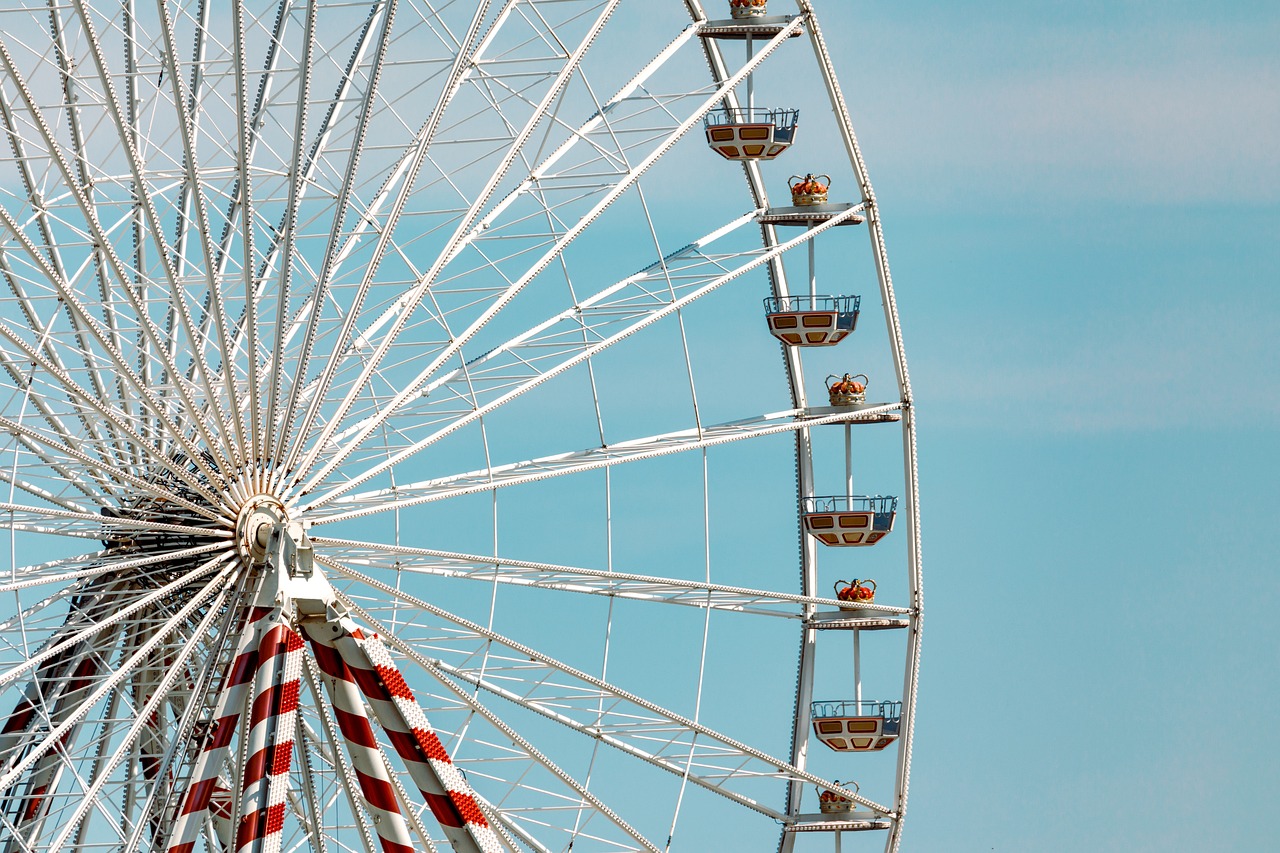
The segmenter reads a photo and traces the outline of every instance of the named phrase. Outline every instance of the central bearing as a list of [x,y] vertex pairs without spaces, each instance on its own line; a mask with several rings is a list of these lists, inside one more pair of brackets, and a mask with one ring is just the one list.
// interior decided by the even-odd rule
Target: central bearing
[[269,495],[258,495],[248,500],[238,514],[236,526],[236,537],[237,549],[242,559],[252,564],[261,564],[265,560],[272,530],[288,521],[284,506],[278,499]]

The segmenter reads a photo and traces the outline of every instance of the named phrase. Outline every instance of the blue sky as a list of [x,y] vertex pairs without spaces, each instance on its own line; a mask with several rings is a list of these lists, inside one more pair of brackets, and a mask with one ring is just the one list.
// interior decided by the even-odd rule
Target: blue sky
[[907,849],[962,851],[1142,851],[1274,849],[1280,840],[1266,803],[1280,782],[1276,762],[1277,548],[1280,296],[1280,6],[1269,3],[863,3],[820,6],[829,38],[845,46],[840,73],[882,207],[919,410],[927,621]]
[[[913,381],[919,428],[927,616],[905,851],[1250,851],[1280,848],[1267,808],[1280,780],[1275,714],[1280,582],[1276,580],[1280,301],[1280,3],[975,3],[816,0],[879,199]],[[710,455],[712,491],[736,499],[711,505],[716,548],[707,558],[718,581],[787,589],[795,575],[793,466],[789,438],[728,446]],[[610,498],[627,525],[608,544],[620,570],[703,576],[701,462],[689,454],[615,474]],[[748,342],[692,336],[704,408],[711,422],[784,407],[777,348],[759,321],[762,275],[708,295],[690,315],[705,328],[754,330]],[[716,622],[708,679],[708,718],[748,731],[767,716],[789,716],[791,670],[780,686],[757,675],[794,666],[794,633],[763,641],[756,623]],[[605,393],[610,442],[688,425],[651,398],[687,380],[676,327],[668,323],[595,362],[613,382]],[[602,567],[605,538],[579,535],[580,520],[604,506],[599,476],[578,492],[565,480],[527,498],[502,497],[503,555]],[[722,193],[734,168],[714,160],[694,131],[646,187],[669,251],[721,221],[676,212],[742,214],[741,182]],[[703,619],[693,608],[666,623],[621,603],[611,668],[620,682],[676,707],[694,696],[696,656],[651,665],[663,645],[696,648]],[[858,337],[842,348],[805,355],[809,380],[854,366],[871,374],[873,400],[891,383],[873,280],[841,255],[855,239],[866,256],[865,229],[842,229],[819,249],[824,289],[865,295]],[[785,73],[799,46],[760,71],[761,103],[803,109],[796,149],[767,171],[770,193],[786,193],[780,177],[837,160],[822,92]],[[554,416],[572,392],[586,400],[581,373],[489,420],[495,448],[514,459],[593,445]],[[404,515],[406,544],[485,550],[497,502],[482,494]],[[504,630],[532,633],[557,654],[598,657],[554,608],[525,607],[504,591]],[[823,583],[851,572],[880,578],[885,601],[902,601],[901,536],[863,555],[821,556]],[[604,217],[596,230],[600,257],[574,257],[575,272],[595,287],[596,264],[632,273],[654,248]],[[775,842],[721,802],[686,833],[684,850]],[[889,491],[900,470],[896,431],[859,444],[858,491]],[[604,35],[608,73],[629,74],[650,55],[648,42],[621,26]],[[895,756],[834,756],[813,750],[821,772],[887,772]],[[879,659],[868,663],[868,698],[893,698],[901,674]],[[665,832],[673,798],[625,803]],[[845,662],[824,646],[818,698],[833,698],[830,673]],[[358,525],[368,539],[391,538],[386,514]],[[841,457],[833,430],[818,438],[817,462]],[[881,849],[883,834],[844,839],[844,851]],[[839,465],[818,472],[826,492],[842,487]],[[483,619],[489,598],[456,594]],[[673,22],[655,15],[650,24],[667,43]],[[832,188],[837,200],[851,194],[847,176]],[[773,728],[766,745],[776,751],[786,732]],[[695,206],[685,180],[701,180]],[[458,465],[454,456],[417,463]]]

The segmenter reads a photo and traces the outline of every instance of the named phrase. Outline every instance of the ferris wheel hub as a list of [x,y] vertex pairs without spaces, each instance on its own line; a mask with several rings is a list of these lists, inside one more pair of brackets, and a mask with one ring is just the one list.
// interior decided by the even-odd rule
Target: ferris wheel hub
[[242,559],[250,563],[259,564],[265,561],[272,529],[288,522],[288,516],[282,503],[272,495],[254,495],[244,503],[238,514],[236,526],[236,537],[237,549]]

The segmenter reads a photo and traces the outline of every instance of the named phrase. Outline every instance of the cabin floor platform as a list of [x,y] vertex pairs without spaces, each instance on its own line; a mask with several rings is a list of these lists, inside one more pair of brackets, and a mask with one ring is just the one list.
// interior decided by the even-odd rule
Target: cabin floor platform
[[909,619],[905,617],[884,615],[868,611],[850,610],[840,610],[836,611],[818,611],[805,622],[808,626],[817,629],[854,630],[882,630],[903,629],[909,627]]
[[[828,203],[797,206],[771,207],[765,210],[756,220],[762,224],[769,224],[777,226],[798,226],[811,227],[833,218],[850,210],[856,206],[851,203]],[[839,226],[864,224],[866,218],[865,214],[860,212],[852,215],[842,221]]]
[[[749,37],[755,39],[774,37],[793,21],[796,15],[781,15],[779,16],[765,16],[742,19],[709,20],[698,32],[699,37],[733,40],[744,40]],[[791,38],[799,37],[803,31],[803,27],[790,35]]]
[[892,822],[889,818],[876,816],[870,812],[855,812],[838,816],[822,813],[799,814],[795,822],[784,827],[786,833],[886,830],[892,826]]

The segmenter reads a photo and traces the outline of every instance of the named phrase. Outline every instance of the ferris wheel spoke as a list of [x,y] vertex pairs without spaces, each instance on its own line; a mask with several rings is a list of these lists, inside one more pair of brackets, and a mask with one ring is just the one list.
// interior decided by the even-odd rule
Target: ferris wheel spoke
[[[225,589],[222,582],[236,569],[230,564],[215,579],[194,595],[185,604],[156,626],[150,638],[143,642],[109,674],[96,684],[91,673],[85,672],[83,685],[73,681],[71,689],[81,694],[75,703],[61,709],[55,718],[49,720],[49,727],[42,738],[38,737],[26,742],[20,754],[11,753],[4,763],[0,777],[0,792],[9,791],[20,780],[27,777],[38,762],[43,762],[50,751],[56,748],[66,749],[64,745],[74,739],[76,731],[92,708],[102,701],[139,667],[143,665],[156,647],[186,622],[196,609]],[[77,667],[77,675],[83,671],[83,667]]]
[[[446,390],[445,401],[455,399],[470,410],[498,394],[521,386],[521,381],[544,374],[548,362],[555,368],[558,360],[590,350],[592,345],[606,340],[621,328],[624,336],[638,329],[637,322],[669,307],[677,292],[683,294],[715,282],[731,269],[733,262],[749,262],[754,253],[722,255],[711,251],[716,242],[755,223],[755,210],[674,251],[637,273],[584,298],[576,299],[574,305],[424,384],[419,399],[407,401],[388,415],[389,424],[414,415],[424,418],[447,407],[438,400],[441,389]],[[334,437],[344,442],[368,423],[362,422]],[[448,420],[448,411],[436,415],[436,420]],[[466,393],[452,389],[465,384]]]
[[[26,252],[57,287],[60,299],[79,314],[116,370],[147,400],[152,413],[164,426],[174,441],[183,446],[188,454],[213,482],[218,478],[203,460],[202,455],[183,432],[169,417],[167,409],[144,384],[93,319],[76,296],[47,263],[6,211],[0,208],[0,220],[23,245]],[[76,396],[86,405],[95,410],[136,442],[135,447],[148,447],[150,443],[142,440],[115,415],[112,408],[96,394],[81,388],[67,372],[54,352],[50,359],[37,347],[30,344],[8,324],[0,322],[0,334],[61,382],[65,391]],[[145,326],[151,322],[141,311],[138,318]],[[0,56],[4,56],[4,46],[0,42]],[[204,430],[203,425],[197,420],[198,429]],[[170,375],[177,375],[174,369]]]
[[[434,280],[463,243],[469,231],[534,132],[547,108],[559,95],[620,0],[606,0],[599,4],[599,13],[572,53],[560,58],[559,68],[535,110],[492,171],[490,177],[471,202],[444,249],[402,302],[405,307],[390,325],[382,340],[374,349],[360,375],[339,404],[302,463],[303,468],[309,467],[315,459],[316,452],[325,445],[333,431],[343,420],[376,367],[380,364],[412,315],[409,307],[417,305]],[[446,361],[465,340],[448,345],[435,361]],[[314,414],[301,428],[301,435],[308,435]],[[498,31],[496,25],[480,48],[481,52]],[[328,383],[323,382],[318,398],[324,396]]]
[[[660,848],[643,836],[595,795],[587,787],[560,768],[553,761],[479,700],[473,691],[463,687],[430,660],[398,638],[396,631],[363,611],[363,616],[386,643],[429,674],[447,690],[455,700],[483,718],[491,726],[511,741],[512,745],[567,787],[580,802],[580,809],[593,811],[603,816],[644,849],[657,853]],[[507,824],[514,829],[519,826],[512,820]]]
[[432,480],[354,494],[333,501],[317,500],[308,510],[328,505],[329,513],[315,513],[314,523],[318,525],[351,519],[415,505],[639,461],[828,424],[870,422],[894,419],[901,403],[886,403],[816,417],[801,410],[790,410],[702,428],[694,428],[565,453],[512,464],[495,466]]
[[[0,416],[0,426],[25,440],[23,444],[36,453],[45,464],[58,464],[55,460],[78,462],[84,465],[86,470],[95,472],[95,483],[108,495],[112,494],[113,481],[133,486],[141,492],[165,501],[174,503],[210,520],[218,520],[221,516],[206,507],[187,499],[173,490],[164,488],[125,471],[102,465],[76,449],[51,440],[42,433]],[[64,502],[39,487],[28,484],[24,489],[61,506]],[[84,512],[83,508],[63,505],[63,509]],[[7,475],[0,469],[0,476],[7,479]],[[58,455],[50,455],[49,450]]]
[[[636,168],[572,228],[567,230],[537,264],[507,288],[466,331],[450,335],[451,342],[412,380],[404,385],[390,401],[377,407],[373,413],[341,434],[341,443],[318,470],[301,488],[304,494],[314,489],[379,427],[400,412],[407,404],[421,399],[423,387],[431,376],[539,272],[605,207],[639,176],[656,157],[659,149]],[[685,305],[738,276],[774,259],[784,251],[806,241],[827,228],[860,215],[860,210],[851,209],[797,238],[743,264],[738,270],[717,277],[679,299],[661,303],[650,310],[630,308],[631,313],[643,318],[589,347],[584,340],[565,337],[561,345],[576,354],[523,384],[504,379],[515,388],[493,402],[472,411],[448,429],[426,438],[318,500],[315,506],[379,473],[464,424],[472,421],[524,391],[588,359],[593,355],[644,327],[680,310]],[[516,341],[531,350],[546,343],[534,337],[559,323],[581,326],[583,319],[575,307],[524,334]],[[512,343],[487,353],[482,359],[511,354],[518,365],[529,366],[528,362]],[[326,443],[334,439],[333,428],[337,421],[332,421],[313,446],[305,462],[319,456]],[[645,272],[666,279],[667,274],[660,262]],[[644,273],[617,286],[606,294],[627,285],[637,285]],[[744,225],[748,218],[743,217],[732,226]],[[448,377],[458,379],[457,370]],[[705,111],[713,101],[703,105]]]
[[[75,512],[89,512],[90,508],[76,501],[60,496],[37,484],[13,475],[8,470],[0,469],[0,481],[22,491],[31,496],[48,502],[63,509]],[[23,436],[15,440],[28,453],[56,472],[57,465],[44,453],[42,449]],[[92,494],[90,486],[77,478],[63,478],[63,485],[72,485],[96,502],[102,505],[107,501],[101,496]]]
[[[530,389],[586,361],[603,350],[681,309],[730,281],[779,257],[786,251],[811,239],[827,229],[861,214],[858,207],[851,207],[808,231],[802,236],[778,245],[758,254],[726,273],[717,276],[673,300],[663,302],[656,309],[645,311],[641,317],[601,340],[584,347],[573,344],[577,352],[455,420],[451,423],[353,477],[308,503],[308,508],[319,507],[419,452],[431,444],[485,415]],[[412,397],[425,378],[433,373],[440,362],[436,360],[378,414],[373,415],[357,433],[346,441],[302,488],[304,494],[310,492],[376,428]],[[327,438],[322,436],[313,449],[313,454]]]
[[[243,252],[242,271],[245,296],[244,315],[247,332],[247,356],[244,361],[247,378],[247,406],[250,417],[246,435],[240,434],[241,462],[257,465],[263,454],[259,442],[269,442],[269,430],[264,430],[259,421],[261,393],[259,383],[259,302],[255,280],[253,184],[250,168],[252,126],[241,120],[238,129],[238,143],[236,151],[238,210],[242,227],[241,242]],[[232,2],[233,55],[237,116],[251,115],[247,100],[244,5],[240,0]],[[234,387],[234,354],[239,342],[232,342],[231,322],[219,303],[214,313],[220,323],[221,338],[225,341],[220,372],[228,385],[228,398],[233,425],[243,431],[240,399]],[[201,215],[202,234],[205,238],[209,288],[212,296],[218,300],[218,282],[224,278],[216,268],[223,255],[214,255],[201,193],[197,190],[193,195]],[[187,108],[180,115],[184,138],[193,156],[195,151],[191,139],[197,125]],[[181,98],[180,76],[174,66],[172,75],[175,103]],[[200,186],[192,164],[194,157],[188,160],[189,182],[194,189]],[[164,10],[166,40],[173,41],[173,29]],[[287,285],[282,281],[279,302],[287,305]],[[277,326],[283,326],[283,306],[277,317]],[[176,59],[170,49],[165,55],[176,65]],[[299,113],[305,112],[305,97],[298,106]]]
[[67,529],[93,534],[100,538],[122,538],[126,531],[136,531],[140,533],[176,533],[211,540],[231,540],[233,532],[224,528],[199,527],[162,522],[155,518],[147,518],[145,512],[136,513],[138,518],[120,514],[85,513],[0,501],[0,513],[5,513],[10,520],[20,525],[41,522],[51,523],[66,522]]
[[6,518],[3,524],[17,530],[93,539],[129,540],[131,531],[137,532],[133,538],[145,542],[148,537],[143,535],[163,532],[185,534],[194,540],[231,540],[232,532],[226,529],[205,528],[165,523],[143,517],[131,518],[127,516],[81,513],[51,508],[0,502],[0,511]]
[[[71,429],[63,423],[59,415],[40,394],[32,394],[29,399],[32,406],[53,433],[65,442],[75,441]],[[30,363],[24,360],[17,360],[0,348],[0,361],[9,379],[13,390],[30,388],[35,376],[30,370]],[[58,471],[69,482],[80,484],[80,478],[69,471]],[[85,487],[84,494],[89,497],[94,494],[92,490]],[[77,414],[83,426],[85,419],[82,412]]]
[[[356,179],[369,128],[371,110],[379,94],[378,85],[389,44],[389,39],[396,14],[395,1],[384,5],[374,5],[363,33],[378,33],[372,52],[365,90],[360,93],[360,103],[343,174],[325,247],[323,264],[315,287],[319,297],[312,311],[312,320],[319,318],[324,293],[328,290],[337,266],[340,238],[347,221],[348,210],[352,210]],[[280,290],[280,337],[276,338],[276,356],[273,362],[267,422],[274,430],[276,422],[275,407],[283,376],[280,354],[283,348],[284,312],[288,291],[286,287],[288,264],[282,264],[282,286]],[[360,62],[360,57],[368,47],[366,38],[361,38],[361,43],[351,61],[352,68]],[[280,457],[280,452],[269,439],[268,445],[270,459],[274,461]],[[293,411],[286,411],[283,420],[291,424]],[[305,375],[305,364],[300,361],[299,380]]]
[[[64,652],[104,631],[115,628],[134,616],[147,610],[176,591],[228,564],[234,555],[220,554],[206,561],[198,567],[182,574],[176,579],[144,595],[140,595],[126,605],[127,595],[122,589],[115,593],[120,596],[119,607],[114,607],[111,613],[92,621],[83,627],[75,628],[69,633],[57,635],[51,638],[52,642],[37,653],[31,654],[22,663],[0,672],[0,689],[20,676],[38,667],[45,661],[54,659]],[[233,571],[233,567],[225,567],[218,574],[213,583],[225,578]]]
[[349,566],[382,571],[401,572],[576,593],[717,610],[790,619],[804,619],[808,607],[840,608],[852,614],[909,613],[909,608],[854,603],[825,598],[657,576],[567,566],[482,555],[354,541],[313,536],[313,544],[324,549],[325,556]]
[[[40,353],[29,345],[6,324],[0,321],[0,335],[22,351],[25,356],[58,381],[63,392],[114,425],[120,432],[133,440],[137,446],[146,448],[149,455],[162,467],[212,503],[226,503],[226,497],[220,498],[183,466],[175,463],[173,458],[158,454],[147,440],[116,411],[94,397],[66,374],[60,371]],[[207,477],[209,483],[217,483],[221,479],[211,469],[202,452],[164,415],[159,418],[168,425],[170,434],[184,451],[183,455]]]
[[[423,640],[434,654],[449,653],[459,662],[455,664],[440,658],[435,664],[452,678],[495,695],[654,766],[675,774],[757,812],[785,821],[787,817],[737,789],[754,780],[776,780],[804,782],[834,790],[881,814],[891,814],[888,808],[747,745],[508,638],[321,556],[316,557],[324,565],[421,613],[449,623],[449,645]],[[342,602],[363,618],[369,615],[357,602],[340,592]],[[459,647],[462,636],[474,639],[473,652]],[[404,622],[400,623],[399,639],[410,643]]]
[[[81,798],[70,818],[58,821],[64,828],[54,841],[50,849],[65,849],[72,832],[81,832],[91,810],[103,811],[111,830],[123,841],[128,824],[115,814],[105,814],[107,801],[102,795],[103,787],[115,783],[113,777],[116,770],[129,754],[135,742],[149,737],[152,742],[144,746],[142,765],[149,783],[153,785],[163,751],[156,720],[173,687],[199,648],[196,642],[178,643],[177,648],[169,650],[172,656],[160,661],[153,660],[150,666],[140,667],[135,676],[144,675],[149,682],[139,695],[144,701],[135,703],[135,720],[122,735],[117,748],[103,766],[97,766],[80,793]],[[220,605],[233,593],[229,587],[223,587],[191,633],[192,638],[204,636],[220,613]]]
[[[565,154],[580,139],[588,139],[586,134],[601,124],[609,124],[597,116],[586,123],[578,133],[566,142],[534,172],[540,176],[536,179],[527,179],[518,190],[511,194],[468,235],[468,240],[473,244],[480,239],[475,235],[489,229],[494,236],[502,237],[501,228],[492,229],[495,217],[507,207],[512,199],[530,193],[540,197],[545,196],[548,177],[544,172]],[[675,49],[694,34],[691,29],[683,35],[643,72],[631,81],[605,109],[613,107],[632,94],[642,81],[666,60]],[[412,300],[402,298],[398,302],[394,312],[401,315]],[[625,163],[625,155],[619,154],[615,163]],[[445,278],[437,281],[434,287],[438,288],[449,279]],[[601,183],[600,191],[609,188],[609,183]],[[383,241],[390,232],[388,228],[383,230]],[[552,116],[553,123],[560,123],[558,117]],[[361,335],[362,340],[369,338],[368,332]],[[386,320],[380,317],[377,325],[383,324]],[[313,410],[319,397],[313,397]],[[486,261],[486,265],[493,266],[493,261]],[[378,259],[382,255],[380,245]],[[451,338],[458,337],[450,333]],[[610,138],[615,135],[610,131]],[[516,219],[517,224],[523,219]],[[610,170],[616,172],[616,167]],[[476,237],[475,242],[470,239]]]
[[[193,119],[188,107],[190,100],[183,77],[179,72],[173,23],[166,3],[158,3],[159,26],[164,42],[163,58],[166,62],[183,154],[182,159],[194,209],[206,286],[217,328],[216,340],[221,360],[221,374],[230,411],[229,418],[224,415],[217,395],[210,393],[208,400],[220,424],[231,421],[236,445],[231,447],[223,430],[218,431],[231,461],[245,462],[248,446],[239,414],[232,366],[235,362],[235,352],[231,343],[228,316],[219,279],[215,274],[215,257],[205,196],[201,190],[200,161],[193,136]],[[126,126],[119,111],[112,84],[100,51],[95,51],[94,56],[104,88],[108,94],[108,103],[113,105],[112,115],[123,138],[127,139]],[[147,195],[141,195],[159,243],[163,234],[158,217]],[[136,148],[129,139],[123,147],[128,155],[136,177],[140,177]],[[173,280],[171,261],[163,246],[158,246],[175,291],[179,289]],[[75,0],[86,29],[91,28],[84,0]],[[251,266],[246,265],[246,300],[252,291]],[[246,204],[248,199],[248,169],[240,175]],[[251,372],[256,365],[257,352],[251,350],[246,361]],[[252,259],[252,240],[246,239],[246,260]],[[246,209],[241,219],[249,224],[251,211]],[[185,300],[180,300],[178,306],[180,313],[185,309]],[[184,323],[190,324],[190,317],[184,317]],[[252,232],[246,225],[246,236]]]
[[[65,109],[77,171],[82,191],[87,189],[91,181],[88,166],[89,162],[79,100],[74,82],[75,77],[66,43],[66,37],[60,16],[51,10],[49,17],[50,27],[63,86]],[[115,300],[104,264],[95,258],[93,270],[102,306],[102,320],[116,344],[116,349],[122,349],[116,322]],[[94,391],[105,398],[106,392],[101,378],[88,360],[88,338],[83,330],[78,329],[79,322],[74,312],[68,311],[68,319],[76,334],[85,357],[85,368],[89,371]],[[130,408],[129,391],[123,381],[117,377],[115,384],[120,406],[127,414]],[[113,447],[118,455],[123,453],[122,446],[117,442]],[[43,232],[46,244],[52,243],[52,235]]]
[[[455,53],[438,101],[411,141],[405,148],[337,253],[332,264],[334,271],[353,250],[357,242],[371,229],[376,231],[378,239],[343,328],[337,340],[345,340],[373,282],[412,189],[447,108],[459,89],[460,82],[474,62],[475,43],[489,7],[488,0],[478,3],[462,42],[453,42]],[[300,446],[290,443],[301,392],[306,385],[303,381],[312,357],[320,315],[333,277],[332,273],[327,276],[321,274],[311,296],[305,334],[298,358],[298,366],[281,427],[284,435],[278,449],[289,448],[287,457],[278,458],[283,471],[289,471],[295,463]],[[309,165],[317,162],[316,153],[326,145],[334,111],[346,100],[342,90],[334,99],[322,134],[312,149]],[[323,369],[318,386],[327,389],[337,364],[332,361]],[[304,423],[312,423],[316,412],[309,407]],[[318,406],[324,394],[313,395],[313,406]],[[352,79],[349,67],[342,86]],[[353,64],[362,51],[352,55]],[[330,254],[326,253],[324,263],[329,264]]]
[[[60,369],[66,372],[66,366],[56,348],[50,334],[53,317],[48,324],[40,322],[35,315],[33,301],[22,285],[7,253],[0,260],[0,271],[22,312],[31,333],[40,336],[42,352]],[[75,312],[70,305],[57,305],[73,328],[85,371],[88,375],[97,397],[103,400],[107,397],[97,368],[91,357],[92,348],[86,339]],[[23,245],[23,249],[35,259],[37,266],[46,267],[46,281],[61,282],[65,280],[59,269],[49,260],[40,255],[35,247],[7,212],[0,210],[0,219],[11,234]],[[81,415],[81,424],[87,434],[94,438],[95,444],[106,445],[98,434],[98,426],[92,420]],[[110,455],[103,454],[104,461],[111,460],[118,463],[124,461],[117,436],[107,449]],[[49,425],[66,436],[65,427],[51,420]],[[15,381],[19,381],[19,370],[7,370]],[[44,409],[43,400],[36,404]]]
[[[238,135],[235,150],[235,177],[226,196],[225,210],[221,213],[222,231],[214,256],[214,279],[225,280],[236,236],[240,234],[242,250],[241,273],[245,288],[246,302],[237,321],[230,326],[230,352],[244,352],[250,389],[231,406],[236,412],[249,411],[249,445],[261,440],[263,432],[270,438],[270,430],[254,423],[258,416],[260,396],[254,390],[260,374],[257,313],[260,302],[266,298],[271,272],[278,255],[282,234],[292,237],[288,211],[276,230],[267,234],[269,245],[255,271],[254,210],[251,171],[262,138],[259,132],[267,112],[268,100],[284,48],[284,30],[289,19],[286,2],[280,2],[267,46],[260,84],[251,110],[248,106],[246,84],[248,58],[244,48],[245,27],[243,3],[233,4],[234,34],[231,49],[234,72],[237,115],[249,117],[237,122]],[[196,59],[192,64],[192,78],[188,86],[188,112],[192,117],[192,136],[201,129],[198,91],[204,84],[202,69],[209,32],[209,4],[201,3],[201,20],[196,27]],[[191,184],[183,183],[180,205],[180,242],[189,234]],[[201,337],[208,338],[216,313],[206,311],[201,322]],[[305,90],[298,97],[296,113],[303,114],[309,99]],[[291,171],[294,186],[307,180],[296,168]],[[233,362],[225,359],[221,368],[225,379]],[[314,4],[309,5],[308,21],[314,17]],[[300,75],[302,84],[310,80],[308,75]],[[309,68],[310,53],[303,59]],[[180,249],[179,258],[184,261],[185,252]],[[277,317],[277,327],[284,321]]]
[[197,556],[228,548],[225,543],[212,543],[161,554],[156,554],[121,560],[112,551],[102,551],[21,567],[11,572],[10,576],[16,579],[6,583],[0,583],[0,594],[36,586],[94,577],[104,574],[115,573]]
[[[92,200],[79,185],[51,129],[43,117],[31,89],[15,64],[4,41],[0,38],[0,63],[4,66],[44,144],[71,195],[93,238],[95,247],[109,265],[120,292],[129,302],[154,352],[162,354],[168,351],[160,344],[163,337],[133,291],[127,269],[117,253],[107,231],[103,229]],[[141,206],[145,210],[149,227],[147,231],[156,245],[175,310],[184,321],[184,328],[196,362],[204,368],[205,391],[216,409],[218,405],[210,385],[204,353],[192,329],[184,297],[176,280],[170,251],[163,243],[163,232],[140,165],[137,151],[130,138],[100,45],[83,4],[77,3],[77,11],[87,33],[97,75],[103,88],[102,95],[117,131],[121,148],[129,164]],[[211,449],[219,448],[198,415],[199,409],[183,385],[176,384],[189,416]],[[110,351],[99,335],[99,345]],[[133,373],[128,367],[123,366],[126,375]],[[170,375],[178,376],[176,369]]]
[[[471,54],[464,48],[459,50],[440,100],[398,162],[358,225],[373,228],[376,213],[384,206],[392,188],[400,187],[384,223],[379,229],[379,242],[361,284],[362,292],[369,287],[386,251],[424,159],[439,130],[439,122],[457,91],[464,74],[475,65],[477,50]],[[581,140],[590,140],[590,136],[604,121],[603,114],[635,94],[654,73],[696,34],[696,28],[690,26],[621,89],[594,117],[572,132],[572,136],[538,166],[533,174],[543,174],[560,160]],[[531,191],[538,182],[533,177],[527,179],[479,223],[486,230],[512,200]],[[487,2],[479,4],[463,46],[473,44],[488,6]],[[300,444],[291,449],[285,468],[293,469]],[[312,311],[307,340],[313,339],[318,313]],[[305,436],[316,414],[309,410],[302,432]],[[342,254],[346,255],[360,231],[349,237]],[[303,383],[294,383],[295,396],[303,387]],[[314,395],[312,406],[318,406],[321,395]],[[304,360],[309,357],[310,347],[304,347]],[[363,295],[356,299],[357,306],[363,302]],[[321,382],[327,387],[328,378]]]

